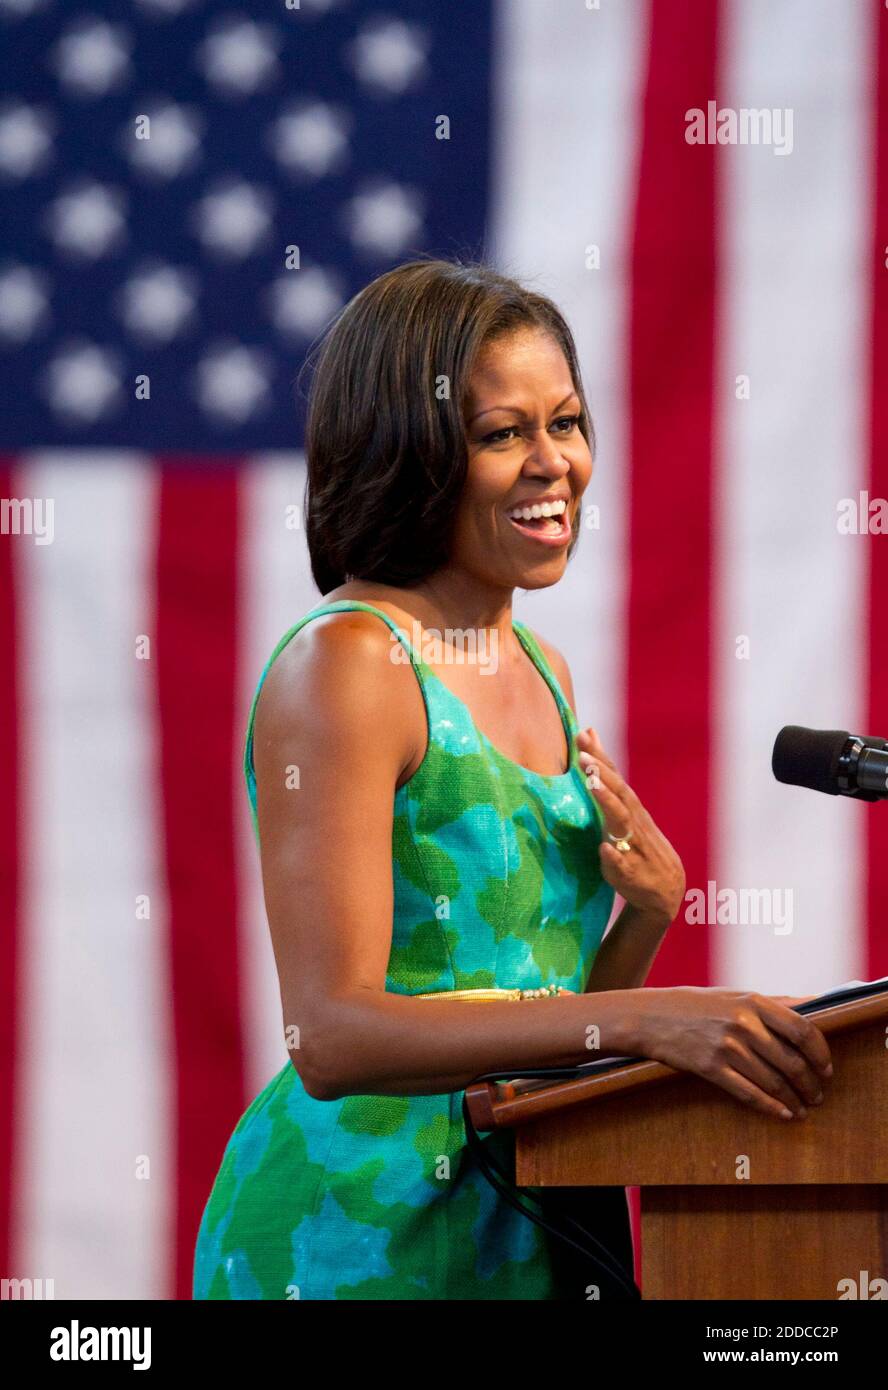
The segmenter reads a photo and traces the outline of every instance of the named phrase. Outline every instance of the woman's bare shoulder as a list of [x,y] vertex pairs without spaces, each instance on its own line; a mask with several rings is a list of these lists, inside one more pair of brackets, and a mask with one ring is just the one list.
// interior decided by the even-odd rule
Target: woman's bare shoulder
[[384,727],[396,729],[392,740],[400,757],[410,755],[421,732],[424,709],[414,674],[400,657],[403,648],[391,629],[377,616],[361,610],[343,610],[334,614],[321,614],[300,628],[277,656],[266,677],[257,704],[254,725],[254,741],[257,747],[268,742],[287,741],[309,730],[313,739],[329,742],[330,750],[361,735],[366,739]]
[[571,707],[576,715],[575,694],[572,679],[567,661],[558,648],[534,630],[527,627],[540,647]]

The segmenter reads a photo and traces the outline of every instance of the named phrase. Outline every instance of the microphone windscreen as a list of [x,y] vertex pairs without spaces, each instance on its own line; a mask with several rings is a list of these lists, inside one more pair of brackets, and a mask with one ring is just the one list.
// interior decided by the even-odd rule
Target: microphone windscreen
[[772,770],[776,779],[783,783],[800,786],[834,795],[839,795],[838,776],[839,758],[850,736],[846,730],[815,730],[799,726],[786,726],[777,735],[772,756]]

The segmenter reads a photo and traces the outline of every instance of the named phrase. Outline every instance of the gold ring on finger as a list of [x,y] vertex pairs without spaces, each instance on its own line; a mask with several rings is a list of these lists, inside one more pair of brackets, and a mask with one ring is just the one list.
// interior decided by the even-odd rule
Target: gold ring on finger
[[633,832],[629,831],[622,835],[614,835],[608,832],[608,841],[613,844],[617,851],[624,854],[630,852],[631,848],[630,842]]

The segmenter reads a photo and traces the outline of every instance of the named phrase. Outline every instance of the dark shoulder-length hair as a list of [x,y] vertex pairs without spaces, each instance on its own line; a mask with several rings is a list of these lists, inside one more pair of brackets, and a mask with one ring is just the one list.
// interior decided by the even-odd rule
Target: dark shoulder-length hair
[[[573,335],[553,301],[481,263],[420,258],[400,265],[373,280],[340,311],[305,364],[313,370],[307,415],[305,524],[313,577],[322,596],[352,577],[407,588],[447,563],[454,520],[467,469],[464,416],[468,380],[479,350],[494,338],[528,326],[547,330],[563,349],[582,408],[580,429],[593,449],[594,444]],[[577,518],[568,554],[579,539]]]

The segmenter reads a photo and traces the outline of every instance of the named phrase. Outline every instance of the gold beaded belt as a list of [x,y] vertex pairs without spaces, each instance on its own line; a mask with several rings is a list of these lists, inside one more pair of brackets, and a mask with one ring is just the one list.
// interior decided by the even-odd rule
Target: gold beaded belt
[[533,989],[481,988],[423,993],[412,996],[416,998],[435,999],[445,999],[475,1002],[533,999],[545,997],[556,997],[562,994],[569,994],[573,991],[554,985]]

